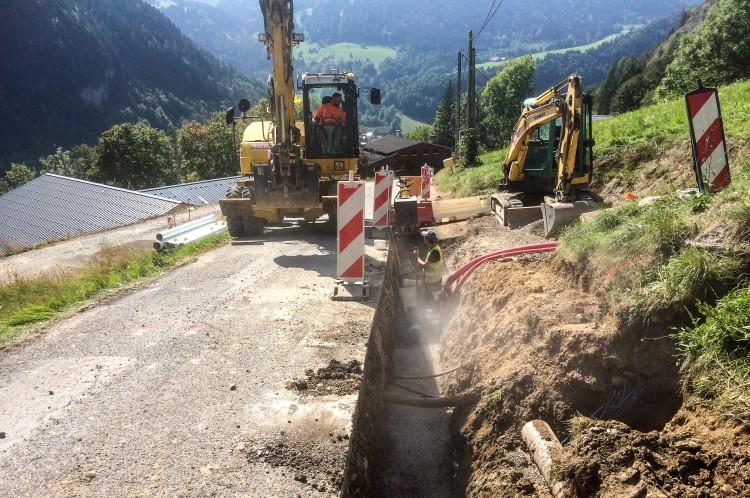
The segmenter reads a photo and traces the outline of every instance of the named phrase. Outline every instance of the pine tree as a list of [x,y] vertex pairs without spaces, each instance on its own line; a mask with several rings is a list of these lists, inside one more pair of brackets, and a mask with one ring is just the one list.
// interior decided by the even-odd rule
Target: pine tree
[[432,130],[432,141],[437,144],[452,148],[455,146],[454,116],[454,95],[452,81],[448,80],[443,96],[442,100],[436,112]]

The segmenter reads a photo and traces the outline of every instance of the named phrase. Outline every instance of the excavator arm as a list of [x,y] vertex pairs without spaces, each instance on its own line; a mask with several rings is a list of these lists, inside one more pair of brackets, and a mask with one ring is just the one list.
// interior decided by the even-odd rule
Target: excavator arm
[[290,177],[293,173],[292,163],[301,161],[300,142],[300,134],[295,125],[296,117],[294,105],[294,85],[292,47],[302,41],[302,35],[294,33],[293,0],[260,0],[260,6],[264,21],[264,32],[259,38],[265,44],[268,56],[272,64],[272,73],[269,77],[268,84],[269,101],[272,113],[273,128],[272,161],[277,173],[282,179]]

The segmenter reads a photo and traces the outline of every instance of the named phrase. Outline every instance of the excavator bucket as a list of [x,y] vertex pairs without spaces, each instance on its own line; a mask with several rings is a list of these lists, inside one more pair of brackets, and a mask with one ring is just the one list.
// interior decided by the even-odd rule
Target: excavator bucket
[[580,200],[572,202],[550,202],[546,200],[541,205],[544,223],[544,235],[547,239],[555,237],[560,233],[561,229],[578,221],[582,214],[596,210],[601,203],[591,200]]

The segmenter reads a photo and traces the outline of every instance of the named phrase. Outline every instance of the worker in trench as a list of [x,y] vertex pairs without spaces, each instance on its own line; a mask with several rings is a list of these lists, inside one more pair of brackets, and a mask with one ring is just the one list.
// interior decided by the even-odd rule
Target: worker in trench
[[420,252],[418,248],[414,248],[413,254],[419,267],[423,269],[423,278],[421,288],[421,297],[425,309],[431,309],[433,313],[433,318],[439,318],[441,310],[442,288],[442,278],[444,263],[444,257],[443,252],[438,242],[438,238],[435,232],[431,230],[422,230],[421,234],[428,249],[424,261],[420,256]]

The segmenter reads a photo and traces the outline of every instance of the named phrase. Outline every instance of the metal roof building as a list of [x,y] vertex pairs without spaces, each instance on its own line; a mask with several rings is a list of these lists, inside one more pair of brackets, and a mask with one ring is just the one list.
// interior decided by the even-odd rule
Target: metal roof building
[[0,197],[0,255],[6,255],[11,251],[47,242],[119,227],[166,214],[183,205],[182,202],[153,195],[53,174],[45,174]]
[[146,193],[176,200],[195,206],[213,204],[226,196],[227,189],[236,182],[239,176],[223,178],[187,183],[169,186],[144,189],[140,191]]

